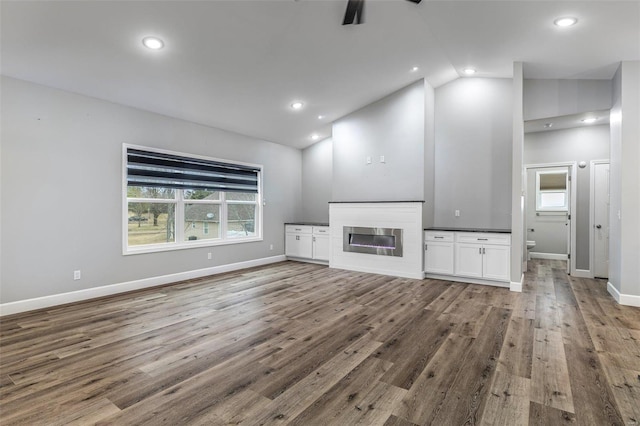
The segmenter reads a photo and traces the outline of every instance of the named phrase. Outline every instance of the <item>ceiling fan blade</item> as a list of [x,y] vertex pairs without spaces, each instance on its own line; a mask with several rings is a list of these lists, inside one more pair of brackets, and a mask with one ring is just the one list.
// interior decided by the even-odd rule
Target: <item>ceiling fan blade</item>
[[363,22],[364,0],[348,0],[347,6],[343,23],[342,25],[348,25],[353,24],[355,19],[355,24],[359,24]]

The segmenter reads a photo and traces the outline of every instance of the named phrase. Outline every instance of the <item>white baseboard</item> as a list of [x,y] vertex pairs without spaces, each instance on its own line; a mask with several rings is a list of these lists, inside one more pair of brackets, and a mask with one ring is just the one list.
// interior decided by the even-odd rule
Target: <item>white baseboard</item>
[[511,291],[518,292],[522,292],[524,279],[524,274],[522,274],[520,282],[515,282],[511,281],[509,287]]
[[101,297],[168,284],[175,282],[228,272],[258,266],[274,263],[286,260],[284,254],[270,257],[229,264],[172,274],[113,284],[70,292],[0,304],[0,316],[9,315],[39,309]]
[[498,287],[508,288],[510,287],[508,282],[490,280],[459,276],[449,275],[444,275],[429,273],[424,273],[424,278],[434,279],[464,283],[486,285]]
[[624,294],[622,294],[614,287],[612,283],[607,282],[607,289],[608,291],[616,301],[618,303],[622,305],[632,306],[636,307],[640,307],[640,296]]
[[590,270],[576,269],[575,269],[571,275],[571,276],[579,278],[594,278],[594,277]]
[[547,253],[535,252],[530,252],[529,254],[530,258],[544,259],[555,260],[567,260],[569,255],[565,254]]

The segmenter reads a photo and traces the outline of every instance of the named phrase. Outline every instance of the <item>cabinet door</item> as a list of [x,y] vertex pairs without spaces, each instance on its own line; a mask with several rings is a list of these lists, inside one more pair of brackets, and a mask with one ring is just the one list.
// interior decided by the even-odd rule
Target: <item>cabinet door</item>
[[483,264],[482,245],[476,244],[456,243],[455,248],[455,274],[458,275],[470,277],[475,277],[482,278]]
[[287,233],[285,237],[285,252],[286,256],[294,257],[311,258],[312,256],[312,236],[309,234],[297,234]]
[[425,246],[425,272],[432,273],[451,275],[454,273],[454,248],[453,243],[447,243],[428,241]]
[[330,239],[328,235],[313,235],[313,259],[320,260],[329,261],[329,252],[330,242],[329,244]]
[[510,246],[497,246],[485,245],[483,248],[483,274],[484,278],[507,281],[510,280]]

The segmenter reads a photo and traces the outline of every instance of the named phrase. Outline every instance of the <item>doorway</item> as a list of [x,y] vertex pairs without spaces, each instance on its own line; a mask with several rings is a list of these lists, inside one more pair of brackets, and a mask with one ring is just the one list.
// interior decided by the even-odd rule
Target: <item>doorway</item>
[[608,278],[609,260],[609,161],[605,160],[596,161],[594,159],[591,163],[591,192],[590,196],[591,204],[591,265],[593,265],[593,275],[597,278]]
[[576,235],[575,221],[572,216],[576,206],[576,182],[575,177],[576,165],[573,161],[565,163],[541,164],[525,165],[526,195],[526,237],[527,241],[535,242],[535,246],[528,251],[531,258],[566,260],[567,274],[576,270],[575,257]]

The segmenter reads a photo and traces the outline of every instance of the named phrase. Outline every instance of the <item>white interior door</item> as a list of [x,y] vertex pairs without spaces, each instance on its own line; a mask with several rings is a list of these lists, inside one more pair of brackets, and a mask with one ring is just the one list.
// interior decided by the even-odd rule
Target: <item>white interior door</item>
[[594,182],[594,188],[593,192],[594,200],[594,211],[593,213],[594,221],[594,277],[608,278],[609,258],[609,164],[606,163],[593,164]]

